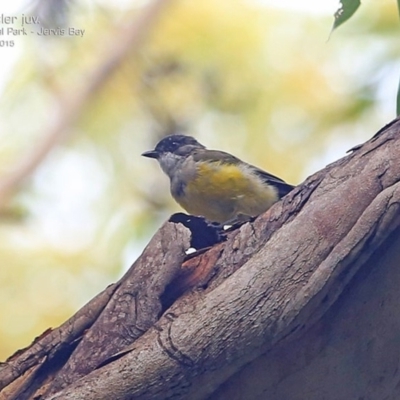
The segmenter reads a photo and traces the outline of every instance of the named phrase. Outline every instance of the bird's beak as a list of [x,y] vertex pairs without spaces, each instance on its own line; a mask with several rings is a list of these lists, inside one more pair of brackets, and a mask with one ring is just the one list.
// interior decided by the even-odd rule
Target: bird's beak
[[159,157],[159,153],[155,150],[150,150],[152,151],[147,151],[141,154],[141,155],[145,157],[157,159]]

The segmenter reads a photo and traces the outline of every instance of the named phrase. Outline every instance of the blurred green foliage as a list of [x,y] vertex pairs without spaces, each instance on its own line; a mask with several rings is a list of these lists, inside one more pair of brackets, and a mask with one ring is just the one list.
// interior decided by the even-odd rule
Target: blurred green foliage
[[352,17],[357,10],[361,4],[360,0],[340,0],[340,6],[339,8],[334,15],[334,19],[333,30],[335,29]]
[[[0,321],[0,356],[4,358],[30,341],[48,327],[58,325],[109,283],[116,280],[141,252],[150,237],[168,216],[179,209],[170,198],[167,179],[152,160],[140,158],[140,153],[151,148],[161,136],[178,130],[194,135],[208,147],[226,150],[295,184],[300,183],[307,175],[344,155],[347,149],[369,138],[394,116],[399,48],[394,33],[398,22],[395,2],[384,2],[372,9],[363,9],[328,40],[331,19],[329,15],[311,15],[266,7],[262,2],[244,1],[179,0],[170,3],[153,29],[151,37],[136,55],[128,58],[84,110],[69,139],[54,148],[0,215],[0,253],[3,263],[0,273],[0,294],[2,302]],[[134,3],[76,2],[69,3],[67,25],[86,30],[83,38],[29,36],[17,38],[18,60],[7,77],[0,102],[0,173],[5,175],[43,139],[49,122],[63,111],[60,95],[82,89],[96,65],[109,57],[104,51],[127,22],[137,18],[142,9]]]

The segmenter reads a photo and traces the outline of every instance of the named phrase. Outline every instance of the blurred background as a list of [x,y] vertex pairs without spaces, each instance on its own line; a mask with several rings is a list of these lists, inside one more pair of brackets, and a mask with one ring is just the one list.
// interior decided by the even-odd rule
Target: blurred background
[[[399,75],[398,61],[400,53],[397,10],[395,0],[365,0],[356,15],[330,36],[337,1],[261,0],[165,0],[161,1],[117,0],[21,0],[0,3],[0,14],[4,15],[0,27],[27,30],[3,32],[0,38],[0,255],[3,261],[0,270],[0,361],[26,345],[47,328],[58,326],[97,293],[119,278],[138,256],[156,230],[178,207],[170,198],[168,182],[155,161],[139,156],[143,151],[151,149],[162,136],[178,131],[194,135],[209,148],[223,149],[294,184],[299,184],[308,176],[344,155],[349,148],[370,138],[376,131],[395,117],[395,101]],[[39,16],[40,24],[26,20],[22,17]],[[84,31],[83,35],[68,35],[71,28]],[[17,16],[13,24],[5,22],[5,16]]]

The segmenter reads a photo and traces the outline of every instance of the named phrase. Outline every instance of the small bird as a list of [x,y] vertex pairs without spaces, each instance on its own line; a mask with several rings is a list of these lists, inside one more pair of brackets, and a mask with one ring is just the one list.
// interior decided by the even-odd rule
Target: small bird
[[170,179],[170,188],[173,198],[190,214],[204,217],[210,221],[226,225],[249,220],[267,210],[277,201],[291,191],[294,187],[281,179],[245,162],[226,152],[215,150],[208,150],[193,137],[184,135],[171,135],[162,139],[156,146],[154,150],[144,152],[142,156],[156,159],[165,173]]

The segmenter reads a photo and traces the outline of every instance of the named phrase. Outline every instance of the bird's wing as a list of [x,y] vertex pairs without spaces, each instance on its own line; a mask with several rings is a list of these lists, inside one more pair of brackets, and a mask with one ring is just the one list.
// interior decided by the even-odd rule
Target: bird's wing
[[292,190],[294,189],[294,186],[287,183],[281,179],[258,168],[251,166],[254,168],[254,172],[262,179],[273,186],[278,190],[279,197],[281,198],[287,194]]
[[219,163],[234,164],[238,164],[242,162],[241,160],[230,154],[222,151],[204,149],[200,149],[193,152],[193,157],[194,161],[198,162],[199,161],[203,161]]
[[278,191],[280,198],[284,196],[290,192],[294,187],[283,180],[256,167],[252,165],[245,163],[236,157],[228,153],[221,151],[215,150],[201,149],[193,153],[193,158],[195,162],[202,161],[213,162],[217,163],[236,164],[243,163],[249,166],[254,172],[258,176],[264,181],[269,184],[275,187]]

